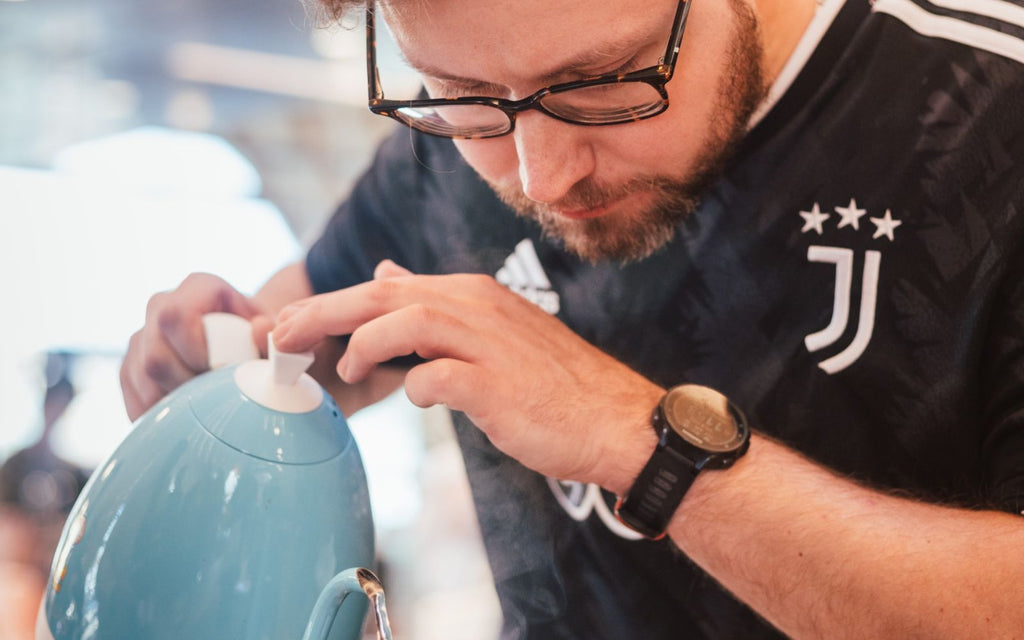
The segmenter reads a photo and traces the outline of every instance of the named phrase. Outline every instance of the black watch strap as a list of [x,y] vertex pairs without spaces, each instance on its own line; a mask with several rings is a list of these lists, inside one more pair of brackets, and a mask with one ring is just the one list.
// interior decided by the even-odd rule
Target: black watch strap
[[663,537],[676,507],[696,478],[698,471],[692,462],[664,447],[658,447],[637,478],[627,496],[618,500],[615,509],[615,515],[624,524],[648,538],[657,540]]

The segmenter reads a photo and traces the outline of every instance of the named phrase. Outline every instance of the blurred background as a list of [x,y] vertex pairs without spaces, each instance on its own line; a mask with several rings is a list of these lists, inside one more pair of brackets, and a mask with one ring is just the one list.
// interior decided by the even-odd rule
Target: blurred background
[[[118,367],[130,335],[142,324],[148,296],[175,287],[190,271],[212,271],[249,294],[281,266],[302,256],[392,124],[366,111],[364,35],[357,15],[342,25],[326,25],[299,0],[0,0],[0,331],[0,640],[22,640],[21,620],[32,621],[60,528],[83,482],[131,429],[120,398]],[[396,638],[413,640],[498,637],[499,615],[460,458],[445,411],[415,409],[400,393],[349,418],[367,468],[377,529],[378,546]],[[381,43],[381,67],[390,91],[414,92],[418,83],[385,42]]]

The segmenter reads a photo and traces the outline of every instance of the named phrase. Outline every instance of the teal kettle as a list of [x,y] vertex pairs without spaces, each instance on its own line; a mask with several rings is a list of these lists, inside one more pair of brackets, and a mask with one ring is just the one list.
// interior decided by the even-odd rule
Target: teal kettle
[[[366,568],[374,562],[374,531],[366,479],[358,448],[336,403],[306,372],[313,354],[278,354],[271,344],[270,359],[260,359],[253,346],[243,362],[214,369],[177,388],[138,419],[131,432],[89,480],[71,512],[58,545],[37,622],[36,640],[229,640],[355,640],[360,637],[367,606],[367,597],[345,598],[353,592],[367,595],[374,611],[378,637],[391,639],[380,581]],[[250,341],[248,323],[234,316],[215,314],[204,318],[211,355],[222,348],[224,331]]]

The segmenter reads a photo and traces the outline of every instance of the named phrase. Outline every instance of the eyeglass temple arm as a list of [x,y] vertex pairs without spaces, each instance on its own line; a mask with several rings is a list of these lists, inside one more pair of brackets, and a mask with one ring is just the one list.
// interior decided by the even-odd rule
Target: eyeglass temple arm
[[366,14],[366,40],[367,62],[368,94],[368,98],[371,102],[383,98],[383,92],[377,67],[376,60],[376,40],[374,3],[371,1],[367,3]]
[[681,43],[692,0],[681,0],[674,19],[672,30],[673,37],[669,43],[666,51],[664,63],[671,71],[668,77],[670,80],[681,47]]

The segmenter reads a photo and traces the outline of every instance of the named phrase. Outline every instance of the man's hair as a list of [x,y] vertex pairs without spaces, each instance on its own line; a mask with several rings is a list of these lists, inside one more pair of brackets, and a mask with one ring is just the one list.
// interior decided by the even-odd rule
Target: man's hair
[[304,0],[307,6],[311,12],[318,16],[321,22],[329,24],[342,22],[344,18],[361,9],[365,9],[367,3],[366,0]]

